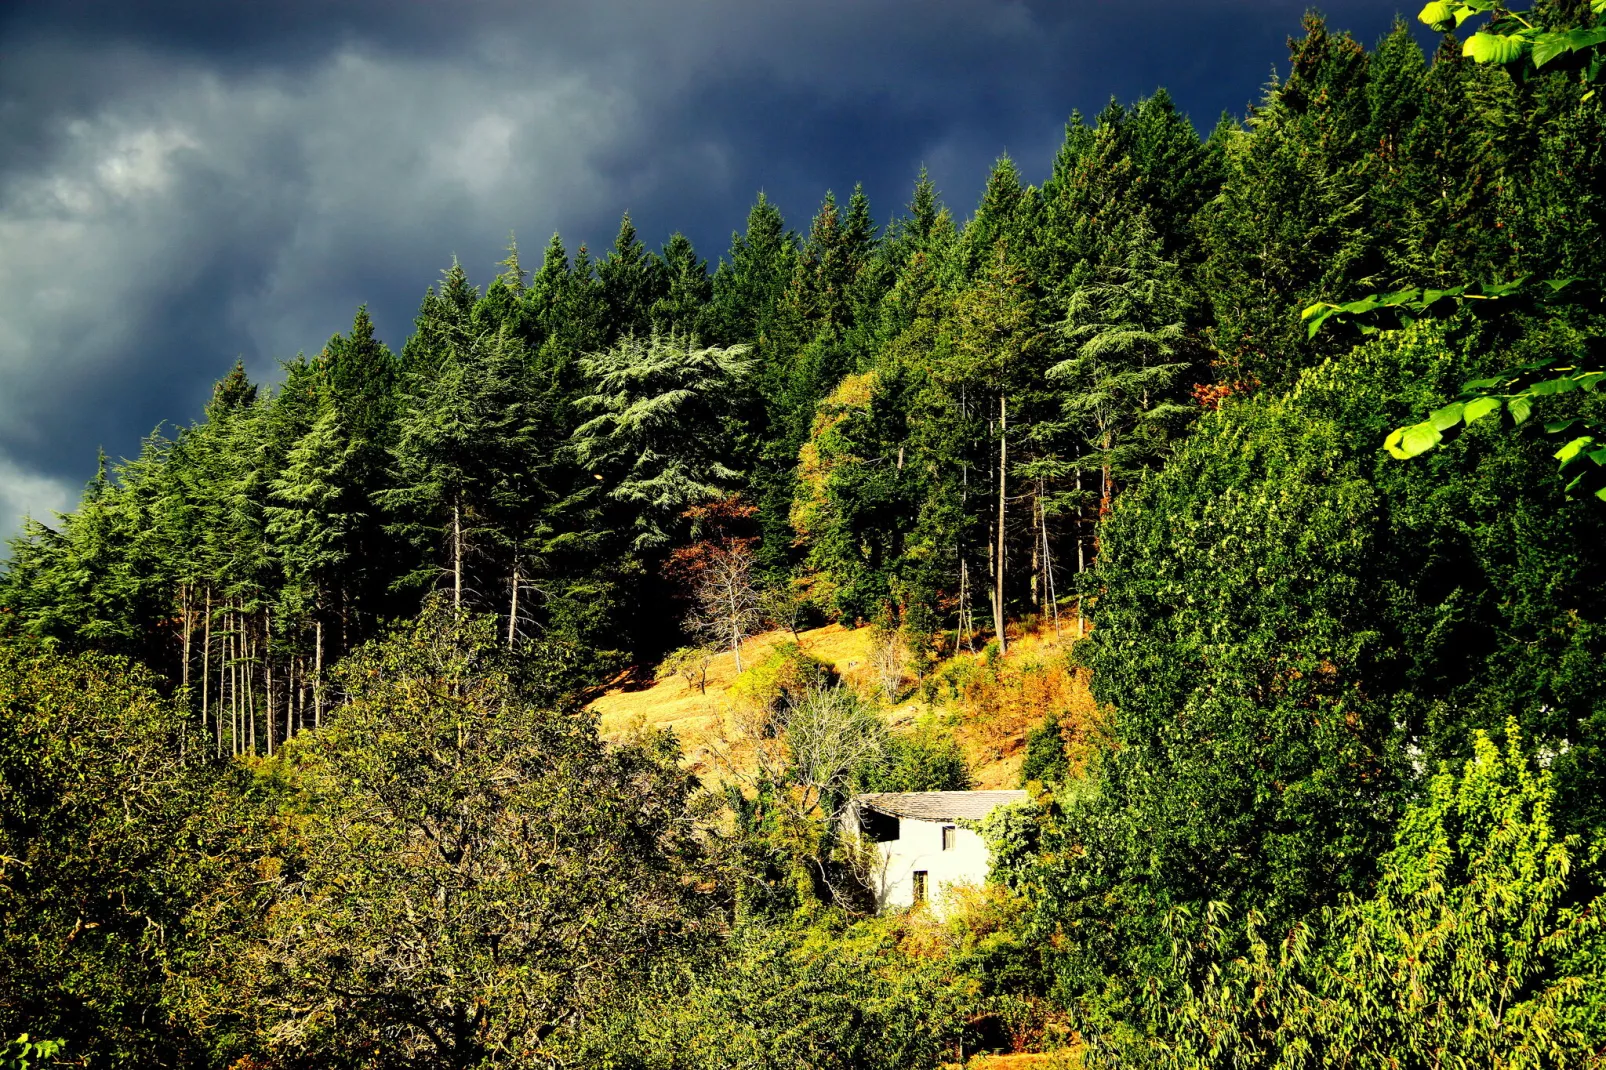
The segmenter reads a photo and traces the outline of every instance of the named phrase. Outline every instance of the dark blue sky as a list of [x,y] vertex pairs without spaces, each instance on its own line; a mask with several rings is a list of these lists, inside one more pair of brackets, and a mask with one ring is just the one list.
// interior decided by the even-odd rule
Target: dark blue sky
[[[590,3],[277,0],[273,3],[66,1],[8,5],[0,16],[0,537],[14,530],[20,516],[67,506],[92,471],[97,447],[126,456],[158,421],[188,422],[236,355],[258,376],[273,378],[277,359],[316,349],[368,302],[384,338],[399,349],[422,291],[456,253],[478,282],[491,275],[512,230],[532,268],[550,233],[605,248],[627,208],[650,245],[681,229],[712,263],[762,188],[801,230],[825,191],[864,183],[880,222],[904,204],[919,166],[927,166],[957,217],[969,215],[991,162],[1006,150],[1040,182],[1072,109],[1094,114],[1113,96],[1127,102],[1164,86],[1202,129],[1256,99],[1274,67],[1286,71],[1286,36],[1299,31],[1302,2],[1223,0],[1192,6],[1146,0],[1014,3],[997,0],[594,0]],[[1398,5],[1380,0],[1328,3],[1328,21],[1370,44],[1389,30]]]

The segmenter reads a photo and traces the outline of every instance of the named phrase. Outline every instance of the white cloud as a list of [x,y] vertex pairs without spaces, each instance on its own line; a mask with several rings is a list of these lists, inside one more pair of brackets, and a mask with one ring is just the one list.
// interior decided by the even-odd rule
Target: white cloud
[[[899,173],[900,200],[924,157],[966,215],[975,182],[1010,135],[996,121],[1010,98],[1038,100],[1041,74],[1065,62],[1028,3],[972,0],[826,0],[799,6],[728,0],[669,3],[603,0],[588,5],[500,2],[407,9],[287,2],[250,33],[157,4],[92,38],[94,19],[26,38],[10,23],[0,73],[0,471],[43,503],[49,486],[79,485],[90,473],[97,445],[128,454],[158,421],[194,419],[211,383],[240,354],[256,378],[274,378],[276,359],[315,349],[364,302],[373,304],[382,336],[399,347],[422,289],[455,252],[481,282],[513,227],[532,262],[553,229],[596,246],[611,238],[618,211],[674,202],[704,207],[707,233],[723,241],[758,187],[846,191],[864,161],[887,157],[889,138],[912,155],[883,164]],[[15,527],[18,506],[0,511],[0,537]],[[1041,124],[1045,146],[1054,142],[1059,113]],[[788,206],[802,227],[812,202]],[[678,209],[667,225],[695,227]],[[1038,122],[1035,103],[1015,111]]]
[[0,457],[0,537],[7,536],[21,529],[24,518],[31,517],[50,523],[56,512],[65,511],[76,499],[76,493],[62,481],[36,473],[26,471]]
[[346,49],[292,80],[272,71],[230,80],[202,68],[180,68],[108,98],[93,114],[60,119],[49,148],[31,167],[0,174],[0,471],[17,487],[0,513],[0,538],[12,532],[29,502],[52,508],[63,501],[48,477],[22,475],[54,452],[85,468],[99,443],[127,450],[159,419],[190,419],[208,382],[242,351],[256,377],[273,378],[274,360],[317,345],[400,271],[417,293],[454,250],[496,249],[513,220],[545,215],[549,225],[618,201],[619,185],[594,162],[640,136],[631,99],[571,72],[465,65],[441,58],[383,57]]

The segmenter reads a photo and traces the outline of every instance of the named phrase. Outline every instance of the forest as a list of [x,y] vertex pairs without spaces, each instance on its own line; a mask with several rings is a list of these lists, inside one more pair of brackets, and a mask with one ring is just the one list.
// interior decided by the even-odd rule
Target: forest
[[[828,191],[804,227],[761,196],[714,264],[678,232],[651,251],[626,215],[605,252],[551,238],[534,266],[511,241],[499,275],[477,281],[455,261],[424,291],[411,334],[392,349],[366,313],[269,384],[224,367],[203,413],[152,432],[135,458],[105,458],[74,512],[29,521],[0,564],[0,1067],[546,1067],[934,1069],[990,1053],[1033,1052],[1061,1067],[1597,1066],[1606,1061],[1606,521],[1606,104],[1606,0],[1549,0],[1523,13],[1483,0],[1437,0],[1419,18],[1443,37],[1429,56],[1405,21],[1370,47],[1309,14],[1258,104],[1203,131],[1164,92],[1069,119],[1050,173],[1031,177],[1000,156],[973,210],[956,214],[923,171],[895,212]],[[1097,713],[1036,709],[1017,804],[982,821],[993,875],[942,915],[869,911],[839,816],[854,791],[963,789],[973,782],[949,720],[893,728],[890,705],[998,667],[1032,633],[1091,688]],[[706,665],[731,652],[762,761],[743,778],[694,775],[670,730],[603,735],[589,705],[602,692]],[[858,689],[795,647],[743,664],[750,638],[831,623],[874,630],[886,687]]]

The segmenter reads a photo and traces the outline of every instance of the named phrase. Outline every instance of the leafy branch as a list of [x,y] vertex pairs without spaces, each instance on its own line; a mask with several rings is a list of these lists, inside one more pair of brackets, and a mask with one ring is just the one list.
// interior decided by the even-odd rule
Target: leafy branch
[[[1532,22],[1533,11],[1510,11],[1495,0],[1435,0],[1424,7],[1418,15],[1420,21],[1443,33],[1458,28],[1477,15],[1490,15],[1489,21],[1463,43],[1463,55],[1477,62],[1504,65],[1517,77],[1530,69],[1523,61],[1530,60],[1532,70],[1578,68],[1585,84],[1598,81],[1606,61],[1606,26],[1553,30]],[[1598,18],[1606,14],[1606,0],[1591,0],[1590,11]]]
[[[1593,393],[1606,378],[1606,371],[1561,364],[1553,359],[1526,365],[1495,377],[1468,381],[1457,400],[1431,413],[1424,421],[1396,429],[1385,439],[1384,448],[1396,459],[1414,458],[1457,436],[1465,428],[1482,419],[1508,417],[1513,427],[1528,423],[1536,399],[1580,390]],[[1597,420],[1575,417],[1543,423],[1542,434],[1565,442],[1554,453],[1563,474],[1573,474],[1566,491],[1589,493],[1606,502],[1606,426]]]
[[1408,327],[1419,319],[1447,319],[1464,309],[1484,318],[1520,311],[1535,311],[1550,306],[1581,305],[1600,301],[1599,285],[1577,277],[1541,280],[1530,284],[1531,276],[1524,275],[1505,282],[1467,283],[1443,289],[1410,288],[1371,295],[1345,303],[1316,302],[1304,309],[1300,316],[1307,324],[1307,337],[1312,338],[1330,321],[1365,335]]
[[[1465,309],[1483,317],[1552,307],[1597,305],[1602,301],[1598,285],[1573,277],[1532,282],[1528,275],[1503,283],[1471,283],[1440,290],[1413,288],[1363,297],[1343,304],[1316,302],[1302,312],[1310,338],[1330,322],[1366,335],[1406,328],[1421,318],[1445,319]],[[1397,460],[1414,458],[1457,436],[1463,429],[1482,419],[1505,417],[1513,427],[1528,424],[1536,400],[1575,391],[1594,392],[1606,376],[1602,361],[1593,357],[1582,362],[1551,358],[1505,371],[1495,377],[1468,381],[1457,399],[1431,413],[1421,422],[1395,429],[1385,438],[1384,447]],[[1563,443],[1554,453],[1563,474],[1571,474],[1567,492],[1591,493],[1606,502],[1606,426],[1595,418],[1573,417],[1544,423],[1541,433]]]

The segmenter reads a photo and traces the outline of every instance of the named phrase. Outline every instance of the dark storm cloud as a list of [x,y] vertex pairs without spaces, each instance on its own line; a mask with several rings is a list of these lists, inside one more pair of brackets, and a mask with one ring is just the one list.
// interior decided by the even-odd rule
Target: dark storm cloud
[[[1112,94],[1126,101],[1165,85],[1202,128],[1253,99],[1299,23],[1300,3],[1230,0],[1183,10],[1151,0],[1050,4],[965,0],[823,0],[801,5],[728,0],[561,3],[290,2],[230,4],[62,2],[0,15],[0,534],[24,512],[62,507],[90,471],[97,444],[126,455],[158,421],[194,418],[211,382],[239,354],[257,376],[272,377],[275,360],[318,345],[368,302],[386,339],[399,346],[423,288],[456,253],[482,281],[515,229],[530,263],[554,229],[595,249],[610,242],[620,210],[629,209],[649,243],[682,229],[714,260],[758,189],[764,189],[801,229],[824,190],[863,182],[882,221],[898,207],[924,162],[961,217],[970,209],[993,158],[1009,150],[1033,181],[1044,175],[1069,111],[1096,112]],[[1330,7],[1330,21],[1372,42],[1389,28],[1393,5],[1354,0]]]

